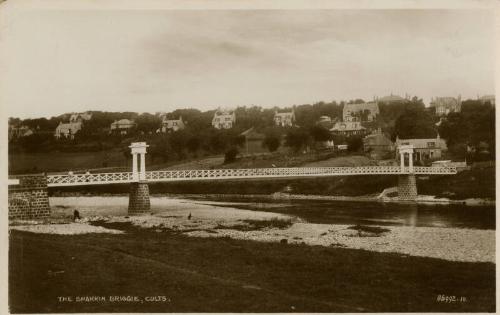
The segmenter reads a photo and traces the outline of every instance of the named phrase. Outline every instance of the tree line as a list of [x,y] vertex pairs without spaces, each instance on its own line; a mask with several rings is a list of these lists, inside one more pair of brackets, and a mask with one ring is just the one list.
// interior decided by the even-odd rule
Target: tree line
[[[309,148],[316,148],[318,143],[331,140],[336,144],[348,144],[349,150],[358,151],[362,146],[362,139],[358,136],[352,137],[334,136],[325,128],[316,123],[321,116],[328,116],[341,122],[344,103],[332,101],[307,104],[280,109],[276,108],[264,108],[257,106],[235,108],[236,123],[231,130],[218,130],[212,127],[211,123],[215,110],[203,111],[196,109],[178,109],[165,114],[168,119],[177,119],[181,116],[186,125],[186,129],[170,133],[157,133],[162,121],[162,114],[158,113],[112,112],[92,111],[92,118],[88,121],[84,121],[82,130],[77,133],[74,140],[63,139],[59,140],[54,139],[54,131],[58,124],[69,120],[69,114],[48,118],[27,119],[9,118],[9,124],[25,125],[37,131],[33,135],[16,139],[9,146],[9,152],[98,151],[119,147],[126,152],[131,141],[147,141],[150,145],[150,152],[154,158],[163,161],[202,155],[236,152],[244,145],[243,131],[253,127],[258,132],[264,134],[263,146],[271,152],[275,151],[281,146],[285,146],[297,152]],[[467,149],[483,151],[486,146],[489,152],[494,154],[495,138],[494,109],[488,103],[484,105],[477,101],[470,100],[462,102],[462,112],[452,113],[440,122],[432,108],[426,108],[422,100],[415,97],[405,103],[379,104],[379,114],[373,122],[364,123],[365,127],[371,129],[381,128],[393,141],[397,138],[434,138],[439,133],[447,142],[451,152],[458,156],[466,154]],[[273,118],[275,111],[290,111],[294,109],[297,125],[293,128],[279,128],[274,126]],[[138,124],[134,131],[126,135],[109,134],[109,127],[112,122],[123,118],[133,120]],[[347,103],[364,103],[360,98]]]

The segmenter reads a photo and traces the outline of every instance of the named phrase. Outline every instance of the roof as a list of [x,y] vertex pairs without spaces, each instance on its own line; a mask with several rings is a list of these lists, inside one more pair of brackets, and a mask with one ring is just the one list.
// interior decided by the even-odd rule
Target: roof
[[428,142],[435,142],[436,144],[436,148],[446,149],[447,147],[445,140],[441,138],[437,137],[438,138],[417,139],[396,139],[396,145],[407,144],[413,145],[414,149],[419,149],[428,148]]
[[390,94],[392,95],[382,97],[377,100],[380,102],[402,102],[406,101],[406,99],[397,95],[394,95]]
[[284,112],[278,113],[280,112],[275,112],[275,116],[285,117],[289,116],[293,116],[294,114],[294,112],[292,111],[288,112]]
[[116,121],[111,124],[113,126],[124,126],[135,125],[135,122],[131,120],[127,119],[122,119],[117,121]]
[[392,145],[393,143],[385,134],[381,133],[375,133],[373,134],[367,135],[364,139],[364,143],[367,145]]
[[219,109],[215,111],[214,116],[232,116],[234,115],[234,111],[232,110],[227,110]]
[[334,131],[353,131],[364,130],[367,129],[363,127],[360,122],[338,122],[329,130]]
[[343,110],[343,111],[356,112],[360,111],[369,110],[370,112],[377,113],[379,112],[378,104],[375,102],[367,102],[369,103],[353,104],[345,104]]
[[445,105],[458,104],[459,102],[460,101],[456,98],[452,97],[437,97],[433,99],[432,99],[430,103],[431,106],[440,105]]
[[56,131],[61,131],[59,132],[73,130],[77,130],[81,129],[82,123],[80,122],[72,122],[68,123],[61,123],[57,126]]
[[495,99],[495,95],[485,95],[479,98],[481,100],[493,100]]

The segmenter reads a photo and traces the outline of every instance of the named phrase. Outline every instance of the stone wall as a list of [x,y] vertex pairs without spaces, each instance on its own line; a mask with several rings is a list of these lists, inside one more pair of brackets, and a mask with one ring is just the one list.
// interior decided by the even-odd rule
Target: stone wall
[[416,200],[417,195],[418,195],[415,175],[411,174],[409,175],[400,175],[398,178],[398,198],[401,200],[405,200],[412,201]]
[[138,215],[148,213],[150,212],[150,207],[149,188],[147,182],[138,182],[134,183],[131,183],[129,198],[128,215]]
[[50,208],[47,187],[47,177],[43,174],[38,175],[31,175],[11,177],[13,179],[19,179],[19,185],[9,185],[8,190],[8,200],[9,220],[14,219],[20,219],[24,220],[29,219],[35,219],[46,218],[50,216]]

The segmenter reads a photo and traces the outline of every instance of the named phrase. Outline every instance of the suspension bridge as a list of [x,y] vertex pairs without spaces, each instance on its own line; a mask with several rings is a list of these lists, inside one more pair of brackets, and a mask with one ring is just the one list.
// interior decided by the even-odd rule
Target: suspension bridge
[[[33,217],[39,214],[46,215],[50,210],[48,204],[47,187],[55,187],[131,183],[129,202],[129,214],[137,214],[149,212],[150,207],[148,183],[162,182],[247,179],[274,178],[291,178],[368,175],[395,175],[399,177],[398,186],[399,198],[405,200],[414,200],[417,195],[417,189],[415,175],[452,175],[457,173],[456,168],[444,166],[434,167],[419,167],[413,166],[413,146],[399,146],[400,166],[371,166],[349,167],[303,167],[281,168],[231,169],[185,170],[146,171],[145,156],[148,145],[144,142],[131,143],[132,167],[132,172],[96,173],[74,174],[70,172],[66,174],[42,175],[35,178],[31,176],[19,176],[9,179],[9,217]],[[43,211],[37,211],[37,205],[42,205]],[[408,166],[404,163],[408,160]]]

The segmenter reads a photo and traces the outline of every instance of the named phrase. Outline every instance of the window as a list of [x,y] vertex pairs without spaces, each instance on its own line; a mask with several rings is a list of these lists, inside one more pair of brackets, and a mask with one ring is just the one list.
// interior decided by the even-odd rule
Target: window
[[428,147],[432,148],[435,147],[435,142],[428,142],[427,144],[427,148]]

